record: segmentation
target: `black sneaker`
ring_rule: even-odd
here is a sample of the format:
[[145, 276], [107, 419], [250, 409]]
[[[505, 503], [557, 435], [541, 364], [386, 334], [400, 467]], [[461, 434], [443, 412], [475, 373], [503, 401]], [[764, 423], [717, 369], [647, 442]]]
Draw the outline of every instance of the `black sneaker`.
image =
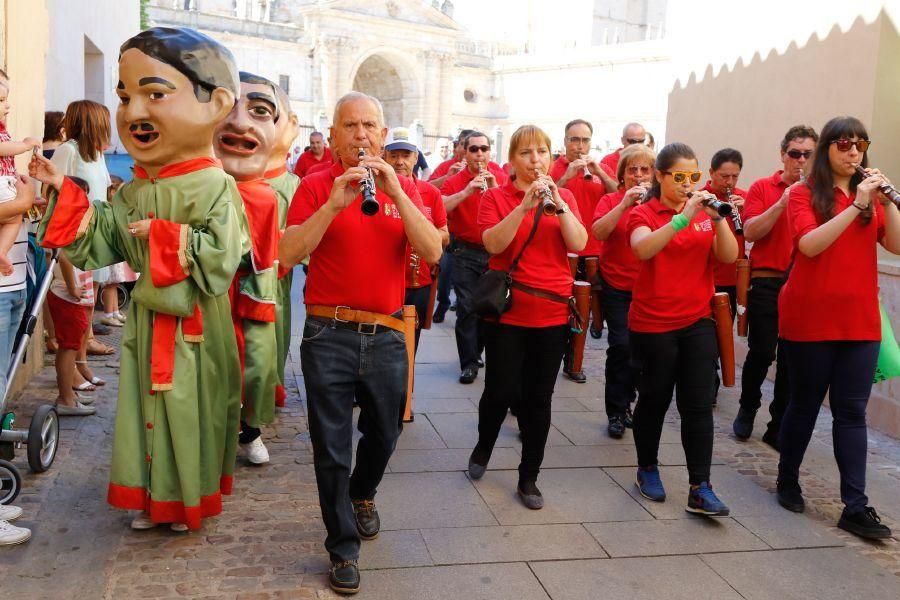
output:
[[780, 449], [777, 430], [769, 428], [762, 436], [762, 441], [767, 444], [775, 450], [780, 452]]
[[624, 418], [619, 415], [614, 415], [609, 418], [608, 427], [607, 429], [609, 436], [615, 439], [621, 439], [624, 435], [626, 428]]
[[525, 506], [531, 510], [538, 510], [544, 507], [544, 501], [541, 493], [534, 481], [520, 481], [517, 487], [517, 493]]
[[633, 428], [633, 414], [632, 410], [629, 406], [626, 410], [623, 419], [626, 428]]
[[805, 511], [805, 502], [802, 494], [802, 490], [798, 482], [786, 482], [779, 481], [777, 484], [777, 495], [778, 503], [784, 508], [792, 512], [801, 513]]
[[468, 471], [470, 478], [475, 480], [479, 479], [484, 475], [489, 459], [484, 457], [481, 453], [474, 449], [470, 457], [468, 465]]
[[865, 539], [883, 539], [890, 538], [892, 534], [891, 530], [886, 526], [881, 524], [881, 520], [874, 508], [867, 506], [863, 510], [850, 514], [845, 508], [838, 523], [838, 527]]
[[438, 305], [433, 315], [432, 320], [433, 323], [440, 323], [444, 322], [446, 313], [449, 307], [446, 305], [438, 304]]
[[476, 363], [477, 367], [482, 368], [484, 368], [485, 365], [483, 360], [479, 357], [476, 361]]
[[564, 370], [564, 376], [576, 383], [582, 383], [580, 384], [586, 383], [586, 375], [582, 372], [570, 372]]
[[378, 537], [380, 529], [380, 519], [373, 500], [351, 500], [354, 512], [358, 534], [362, 540], [371, 540]]
[[344, 561], [334, 562], [333, 561], [329, 576], [329, 584], [332, 590], [340, 594], [347, 595], [351, 595], [355, 594], [359, 591], [360, 583], [360, 578], [356, 559]]
[[753, 429], [756, 412], [755, 410], [751, 410], [740, 407], [732, 426], [734, 434], [739, 440], [746, 440], [750, 438]]
[[469, 384], [473, 383], [477, 376], [478, 372], [477, 366], [473, 365], [469, 365], [463, 369], [461, 374], [459, 377], [459, 382], [462, 384]]

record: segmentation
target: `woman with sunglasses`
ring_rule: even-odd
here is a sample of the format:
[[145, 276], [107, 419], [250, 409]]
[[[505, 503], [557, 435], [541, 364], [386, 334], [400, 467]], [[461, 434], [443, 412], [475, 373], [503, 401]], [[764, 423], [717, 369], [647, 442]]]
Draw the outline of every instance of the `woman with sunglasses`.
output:
[[[501, 186], [489, 189], [482, 198], [477, 220], [486, 250], [491, 254], [489, 268], [507, 271], [527, 242], [537, 217], [537, 228], [511, 276], [513, 280], [511, 308], [498, 319], [484, 322], [486, 357], [485, 387], [479, 403], [478, 442], [470, 457], [468, 471], [473, 480], [483, 476], [503, 421], [512, 402], [516, 402], [522, 447], [517, 494], [527, 508], [543, 508], [543, 497], [536, 484], [550, 427], [552, 394], [567, 344], [569, 312], [568, 300], [572, 293], [572, 277], [566, 254], [582, 250], [587, 242], [587, 233], [581, 222], [574, 196], [567, 190], [558, 188], [548, 173], [551, 162], [551, 141], [544, 131], [533, 125], [524, 125], [511, 135], [508, 159], [514, 170], [515, 178]], [[549, 189], [557, 214], [542, 214], [540, 193]]]
[[626, 427], [632, 427], [631, 405], [636, 395], [634, 370], [631, 365], [628, 326], [628, 313], [632, 298], [632, 289], [641, 265], [631, 248], [626, 232], [629, 215], [650, 187], [656, 155], [649, 147], [636, 143], [624, 149], [620, 156], [617, 176], [620, 186], [619, 191], [603, 196], [599, 201], [593, 216], [592, 235], [603, 242], [600, 266], [602, 282], [600, 302], [608, 330], [608, 344], [605, 374], [605, 407], [608, 419], [608, 434], [615, 439], [623, 437]]
[[795, 248], [794, 265], [779, 298], [780, 334], [785, 344], [791, 396], [780, 430], [781, 454], [777, 487], [778, 502], [790, 511], [803, 512], [804, 501], [799, 483], [799, 470], [825, 396], [828, 392], [833, 419], [834, 452], [840, 474], [840, 491], [844, 508], [837, 526], [866, 539], [890, 538], [891, 530], [880, 522], [865, 493], [867, 443], [866, 410], [880, 347], [881, 325], [878, 303], [877, 242], [892, 253], [900, 254], [900, 211], [877, 189], [888, 180], [876, 169], [866, 169], [866, 178], [855, 172], [856, 165], [867, 167], [868, 135], [862, 123], [853, 117], [840, 117], [830, 120], [822, 130], [807, 183], [791, 190], [788, 209]]
[[708, 516], [725, 516], [730, 510], [715, 494], [709, 482], [713, 440], [713, 406], [718, 348], [710, 304], [714, 291], [713, 260], [732, 264], [738, 256], [737, 242], [726, 220], [705, 204], [716, 197], [707, 191], [693, 191], [702, 176], [693, 150], [685, 144], [673, 143], [665, 146], [657, 156], [655, 179], [647, 200], [632, 211], [628, 219], [627, 232], [633, 251], [642, 264], [633, 288], [633, 296], [628, 318], [633, 359], [638, 370], [638, 399], [634, 414], [634, 433], [638, 463], [636, 482], [641, 494], [650, 500], [662, 502], [666, 496], [658, 468], [658, 450], [664, 419], [674, 391], [681, 420], [681, 435], [689, 477], [687, 511]]

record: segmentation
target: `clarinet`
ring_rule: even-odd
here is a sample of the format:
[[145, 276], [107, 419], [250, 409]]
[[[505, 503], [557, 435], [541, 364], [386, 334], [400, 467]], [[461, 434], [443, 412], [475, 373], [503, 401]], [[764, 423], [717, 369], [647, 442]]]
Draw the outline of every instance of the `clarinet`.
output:
[[[702, 203], [704, 205], [712, 208], [722, 217], [731, 216], [733, 211], [731, 205], [725, 202], [720, 201], [714, 198], [712, 199], [704, 199]], [[694, 192], [688, 192], [687, 196], [690, 198], [696, 193]]]
[[543, 214], [548, 216], [557, 214], [557, 209], [552, 197], [552, 193], [548, 187], [545, 187], [538, 191], [538, 193], [542, 203], [542, 208]]
[[[891, 185], [887, 183], [884, 183], [879, 186], [879, 190], [895, 204], [900, 209], [900, 193]], [[864, 179], [870, 176], [861, 165], [856, 165], [855, 168], [856, 172]]]
[[[378, 212], [379, 208], [379, 204], [375, 197], [375, 184], [373, 175], [371, 169], [366, 166], [367, 176], [360, 181], [359, 190], [363, 198], [361, 205], [362, 213], [368, 216], [372, 216]], [[365, 156], [365, 151], [361, 147], [358, 151], [358, 160], [361, 161]]]
[[[731, 215], [732, 219], [735, 229], [735, 233], [739, 235], [743, 235], [743, 225], [739, 210], [733, 210]], [[733, 189], [730, 185], [726, 189], [726, 193], [727, 199], [731, 200], [730, 199], [733, 193]]]
[[[483, 179], [480, 186], [481, 190], [482, 195], [483, 194], [487, 191], [488, 187], [486, 180]], [[483, 175], [485, 171], [482, 165], [479, 164], [479, 175]]]

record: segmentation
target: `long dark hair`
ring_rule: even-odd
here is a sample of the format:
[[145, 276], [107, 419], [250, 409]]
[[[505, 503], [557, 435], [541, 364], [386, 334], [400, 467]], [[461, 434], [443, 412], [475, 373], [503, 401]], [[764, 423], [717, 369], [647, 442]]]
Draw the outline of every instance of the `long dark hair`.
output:
[[[673, 165], [680, 159], [697, 160], [694, 151], [686, 144], [677, 142], [673, 142], [664, 146], [657, 155], [655, 167], [657, 174], [670, 170]], [[648, 195], [646, 197], [645, 202], [649, 202], [652, 198], [661, 198], [661, 186], [658, 178], [654, 176], [653, 183]]]
[[[861, 121], [853, 117], [846, 116], [833, 118], [826, 123], [817, 142], [815, 150], [809, 177], [806, 184], [810, 188], [812, 195], [812, 204], [815, 212], [823, 221], [827, 221], [834, 217], [834, 207], [835, 199], [833, 174], [829, 157], [829, 148], [832, 142], [842, 138], [849, 138], [868, 139], [867, 131]], [[850, 192], [854, 194], [862, 178], [859, 174], [854, 173], [849, 182]], [[867, 224], [872, 218], [873, 210], [871, 203], [865, 211], [860, 212], [860, 219]], [[868, 163], [867, 154], [862, 155], [861, 166], [866, 167]]]

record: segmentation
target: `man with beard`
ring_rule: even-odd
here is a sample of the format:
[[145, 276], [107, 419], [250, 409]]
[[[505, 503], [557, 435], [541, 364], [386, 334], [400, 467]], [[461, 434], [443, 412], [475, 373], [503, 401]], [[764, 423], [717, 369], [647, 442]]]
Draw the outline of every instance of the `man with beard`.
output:
[[244, 255], [230, 291], [232, 314], [241, 362], [243, 386], [241, 418], [240, 446], [250, 463], [259, 465], [268, 462], [269, 456], [261, 437], [260, 426], [273, 421], [277, 380], [276, 301], [278, 294], [277, 267], [277, 245], [280, 234], [278, 204], [275, 192], [263, 178], [276, 138], [276, 122], [283, 117], [279, 112], [277, 96], [272, 82], [259, 76], [241, 71], [241, 95], [229, 115], [217, 128], [214, 139], [214, 148], [226, 172], [235, 178], [242, 201], [244, 222], [249, 239], [243, 239]]
[[123, 335], [118, 399], [108, 501], [115, 507], [142, 511], [131, 523], [133, 529], [146, 529], [169, 522], [175, 530], [200, 529], [201, 519], [221, 513], [221, 495], [231, 493], [240, 407], [239, 361], [227, 294], [241, 259], [240, 198], [233, 179], [222, 170], [212, 151], [215, 126], [230, 113], [240, 88], [233, 56], [224, 46], [195, 30], [157, 27], [141, 32], [121, 45], [119, 64], [117, 130], [135, 164], [134, 180], [121, 186], [112, 202], [91, 203], [80, 189], [39, 154], [32, 158], [29, 174], [53, 188], [38, 237], [45, 248], [65, 247], [70, 261], [82, 269], [94, 269], [124, 261], [141, 274], [135, 286]]

